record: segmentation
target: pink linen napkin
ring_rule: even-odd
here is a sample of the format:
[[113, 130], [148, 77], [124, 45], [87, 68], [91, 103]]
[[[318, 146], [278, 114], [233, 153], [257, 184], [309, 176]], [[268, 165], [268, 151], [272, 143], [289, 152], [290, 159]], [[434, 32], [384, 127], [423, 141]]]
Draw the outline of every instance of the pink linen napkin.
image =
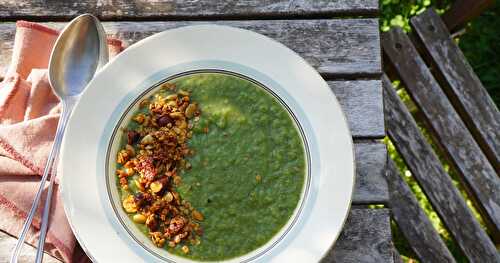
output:
[[[0, 215], [0, 229], [14, 236], [18, 235], [24, 222], [39, 184], [40, 178], [52, 143], [60, 113], [59, 101], [52, 92], [48, 81], [47, 68], [51, 50], [58, 35], [57, 31], [39, 24], [18, 20], [11, 63], [3, 81], [0, 85]], [[50, 218], [50, 222], [45, 248], [48, 253], [66, 262], [88, 262], [89, 260], [76, 241], [66, 218], [57, 185], [56, 184]], [[38, 240], [38, 231], [40, 224], [42, 206], [40, 206], [34, 219], [27, 242], [36, 246]], [[108, 39], [110, 58], [123, 50], [121, 41], [114, 39]]]

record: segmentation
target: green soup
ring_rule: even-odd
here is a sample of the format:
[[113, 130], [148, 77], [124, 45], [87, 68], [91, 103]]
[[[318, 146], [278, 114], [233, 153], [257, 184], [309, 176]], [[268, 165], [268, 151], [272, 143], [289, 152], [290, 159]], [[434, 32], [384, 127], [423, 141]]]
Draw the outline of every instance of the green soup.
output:
[[[192, 168], [179, 171], [183, 181], [177, 188], [178, 193], [204, 215], [204, 220], [199, 224], [204, 228], [198, 245], [189, 245], [189, 253], [183, 253], [180, 245], [173, 248], [164, 246], [171, 253], [196, 260], [205, 261], [225, 260], [246, 254], [260, 247], [270, 240], [288, 221], [299, 204], [303, 190], [306, 172], [306, 163], [305, 152], [301, 136], [294, 121], [288, 112], [274, 97], [261, 87], [245, 79], [233, 75], [218, 73], [197, 73], [177, 78], [169, 82], [176, 84], [177, 90], [189, 91], [192, 101], [196, 101], [201, 112], [198, 122], [192, 122], [192, 138], [188, 140], [189, 147], [194, 150], [195, 154], [187, 158]], [[137, 226], [147, 234], [147, 228], [142, 225]], [[169, 91], [158, 91], [166, 97]], [[128, 127], [132, 129], [137, 125], [131, 122]]]

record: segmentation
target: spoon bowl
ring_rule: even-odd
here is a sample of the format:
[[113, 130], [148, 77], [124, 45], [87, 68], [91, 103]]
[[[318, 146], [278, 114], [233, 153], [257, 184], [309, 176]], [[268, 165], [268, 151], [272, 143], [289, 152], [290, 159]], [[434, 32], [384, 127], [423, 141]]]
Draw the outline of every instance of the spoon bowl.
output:
[[101, 44], [103, 37], [100, 29], [101, 25], [93, 15], [85, 14], [76, 18], [65, 28], [56, 42], [49, 62], [49, 81], [55, 94], [62, 100], [67, 97], [71, 97], [79, 95], [93, 77], [98, 67], [106, 63], [108, 59], [107, 46]]

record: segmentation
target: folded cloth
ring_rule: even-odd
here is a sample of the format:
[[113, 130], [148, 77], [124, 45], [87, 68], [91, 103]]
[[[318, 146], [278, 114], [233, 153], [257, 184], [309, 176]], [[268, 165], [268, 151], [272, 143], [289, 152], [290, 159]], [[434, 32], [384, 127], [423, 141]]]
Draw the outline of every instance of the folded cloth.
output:
[[[59, 101], [52, 91], [48, 81], [47, 70], [50, 53], [58, 35], [58, 31], [39, 24], [18, 20], [13, 50], [12, 60], [4, 79], [0, 84], [0, 215], [0, 230], [15, 236], [19, 234], [35, 195], [52, 143], [60, 113]], [[57, 183], [52, 201], [52, 208], [47, 237], [44, 249], [50, 254], [66, 262], [89, 262], [72, 233], [63, 209]], [[40, 205], [27, 238], [28, 243], [36, 245], [38, 241], [38, 231], [41, 221], [41, 213], [43, 206]], [[109, 39], [108, 43], [110, 58], [123, 50], [121, 40]]]

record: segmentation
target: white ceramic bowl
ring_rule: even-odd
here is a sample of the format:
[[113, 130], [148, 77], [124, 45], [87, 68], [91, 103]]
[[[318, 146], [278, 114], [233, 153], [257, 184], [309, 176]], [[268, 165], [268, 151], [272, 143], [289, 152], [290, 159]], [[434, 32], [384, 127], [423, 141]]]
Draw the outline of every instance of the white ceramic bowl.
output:
[[289, 109], [301, 128], [307, 148], [309, 174], [300, 204], [286, 226], [264, 246], [248, 254], [226, 261], [231, 262], [308, 262], [319, 261], [332, 245], [340, 232], [349, 209], [354, 182], [354, 165], [352, 140], [345, 118], [335, 97], [326, 83], [316, 71], [294, 52], [282, 45], [264, 36], [248, 31], [224, 26], [203, 25], [185, 27], [162, 32], [139, 42], [128, 48], [99, 72], [82, 96], [70, 120], [63, 145], [60, 166], [62, 193], [66, 213], [72, 228], [85, 251], [96, 262], [189, 262], [187, 258], [178, 257], [151, 245], [147, 237], [139, 233], [123, 212], [118, 202], [116, 187], [109, 187], [114, 181], [113, 167], [107, 164], [110, 156], [115, 156], [117, 148], [113, 135], [117, 127], [129, 118], [137, 98], [153, 92], [156, 85], [173, 77], [195, 71], [222, 71], [240, 75], [258, 82], [278, 97]]

